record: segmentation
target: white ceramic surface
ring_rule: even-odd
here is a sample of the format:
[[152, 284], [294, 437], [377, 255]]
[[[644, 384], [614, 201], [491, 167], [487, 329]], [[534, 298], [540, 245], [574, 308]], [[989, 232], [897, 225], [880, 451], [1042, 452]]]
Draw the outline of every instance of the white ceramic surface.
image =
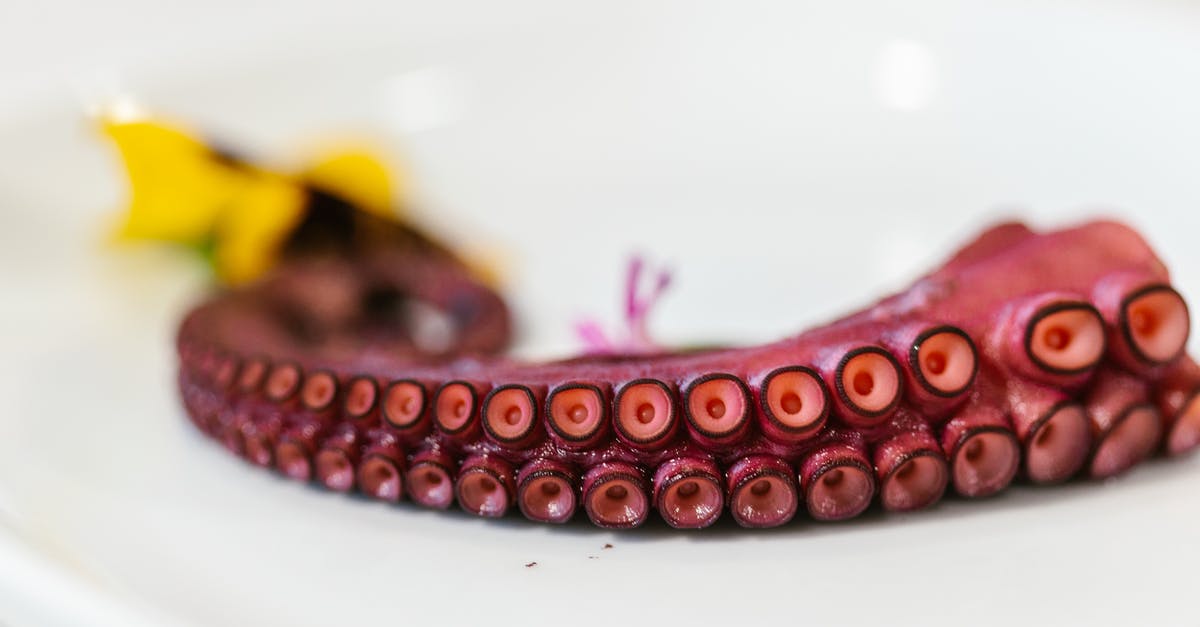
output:
[[[315, 138], [345, 131], [371, 135], [407, 162], [424, 222], [474, 251], [499, 259], [522, 326], [522, 354], [557, 355], [574, 347], [571, 322], [593, 312], [614, 323], [623, 259], [636, 249], [675, 268], [676, 283], [653, 324], [664, 340], [762, 341], [820, 321], [902, 283], [994, 217], [1014, 214], [1050, 226], [1101, 212], [1131, 221], [1162, 251], [1184, 294], [1200, 298], [1200, 123], [1200, 10], [1186, 2], [1015, 2], [989, 3], [617, 3], [585, 12], [532, 3], [511, 14], [482, 3], [422, 10], [419, 5], [323, 11], [326, 23], [256, 7], [251, 23], [220, 32], [231, 47], [168, 66], [135, 56], [113, 73], [80, 73], [63, 82], [17, 75], [40, 90], [36, 99], [8, 98], [0, 126], [0, 544], [0, 622], [16, 624], [597, 624], [1197, 624], [1200, 464], [1196, 459], [1149, 463], [1117, 481], [1042, 489], [1019, 486], [983, 503], [950, 498], [931, 511], [822, 525], [800, 520], [782, 529], [746, 533], [727, 521], [701, 533], [675, 533], [657, 521], [629, 534], [597, 530], [582, 522], [559, 528], [394, 507], [323, 493], [247, 467], [197, 435], [182, 417], [173, 388], [173, 324], [205, 283], [191, 260], [162, 251], [113, 252], [102, 237], [123, 194], [114, 157], [81, 115], [85, 104], [120, 95], [191, 121], [267, 158], [285, 157]], [[196, 11], [194, 40], [221, 21]]]

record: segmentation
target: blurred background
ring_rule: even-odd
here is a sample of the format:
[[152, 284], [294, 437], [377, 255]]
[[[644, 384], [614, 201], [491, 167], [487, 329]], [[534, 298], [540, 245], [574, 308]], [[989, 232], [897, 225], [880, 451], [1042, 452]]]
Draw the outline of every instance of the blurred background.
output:
[[[19, 2], [0, 3], [0, 333], [4, 357], [0, 369], [0, 624], [318, 624], [399, 614], [467, 620], [517, 616], [510, 603], [540, 603], [555, 616], [583, 603], [581, 589], [603, 582], [643, 617], [717, 619], [780, 616], [781, 608], [676, 608], [637, 584], [634, 573], [683, 594], [694, 578], [760, 577], [759, 590], [791, 595], [795, 563], [811, 564], [827, 577], [912, 577], [962, 599], [1005, 584], [1024, 607], [969, 603], [925, 607], [903, 588], [874, 590], [879, 606], [847, 613], [858, 593], [809, 582], [810, 617], [858, 621], [1122, 623], [1186, 624], [1198, 544], [1181, 531], [1198, 507], [1177, 490], [1195, 490], [1196, 464], [1151, 468], [1098, 495], [1069, 486], [1054, 495], [1022, 489], [986, 504], [951, 503], [922, 518], [747, 538], [732, 532], [685, 540], [650, 531], [630, 541], [625, 557], [583, 560], [609, 536], [577, 528], [556, 532], [379, 509], [251, 474], [189, 431], [173, 398], [171, 339], [178, 316], [209, 282], [194, 258], [153, 250], [116, 251], [105, 243], [127, 194], [117, 160], [88, 115], [100, 106], [139, 108], [186, 121], [267, 162], [285, 164], [327, 138], [367, 137], [401, 168], [420, 222], [496, 268], [522, 324], [518, 354], [549, 357], [579, 349], [572, 324], [584, 316], [616, 325], [624, 262], [637, 251], [674, 271], [675, 283], [651, 322], [656, 335], [668, 342], [767, 340], [826, 319], [903, 284], [995, 218], [1018, 217], [1045, 228], [1103, 214], [1133, 223], [1159, 249], [1185, 296], [1200, 295], [1200, 124], [1200, 5], [1182, 0], [818, 2], [438, 2]], [[545, 566], [538, 573], [512, 571], [532, 554]], [[478, 591], [479, 604], [456, 603], [462, 585]], [[421, 587], [431, 574], [457, 584]]]

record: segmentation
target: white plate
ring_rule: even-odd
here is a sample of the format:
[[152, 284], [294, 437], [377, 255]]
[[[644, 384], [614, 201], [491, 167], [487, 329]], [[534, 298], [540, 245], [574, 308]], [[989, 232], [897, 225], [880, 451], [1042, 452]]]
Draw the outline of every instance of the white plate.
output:
[[[500, 249], [515, 308], [524, 322], [521, 353], [545, 355], [572, 348], [571, 322], [589, 312], [614, 322], [622, 260], [633, 249], [672, 264], [678, 280], [653, 321], [664, 340], [764, 340], [811, 325], [902, 283], [994, 217], [1011, 212], [1048, 226], [1104, 211], [1136, 224], [1160, 248], [1184, 294], [1200, 295], [1200, 185], [1200, 14], [1182, 3], [1054, 3], [882, 6], [773, 7], [641, 4], [583, 16], [555, 9], [494, 23], [463, 17], [465, 24], [359, 17], [365, 34], [247, 67], [225, 62], [183, 74], [150, 73], [122, 86], [152, 107], [195, 122], [263, 155], [286, 155], [305, 139], [342, 129], [372, 133], [409, 162], [422, 219], [471, 249]], [[672, 624], [1077, 624], [1195, 624], [1199, 461], [1153, 462], [1114, 482], [1041, 489], [1019, 486], [983, 503], [950, 498], [931, 511], [823, 525], [800, 520], [780, 530], [748, 532], [725, 523], [704, 532], [678, 533], [657, 522], [628, 534], [597, 530], [582, 522], [560, 528], [387, 506], [303, 487], [247, 467], [202, 438], [183, 420], [172, 384], [174, 323], [205, 282], [191, 261], [165, 252], [116, 253], [102, 246], [103, 226], [123, 194], [113, 155], [81, 118], [78, 102], [65, 97], [0, 123], [0, 274], [3, 278], [0, 452], [0, 622], [309, 625], [365, 623], [615, 624], [670, 620]]]

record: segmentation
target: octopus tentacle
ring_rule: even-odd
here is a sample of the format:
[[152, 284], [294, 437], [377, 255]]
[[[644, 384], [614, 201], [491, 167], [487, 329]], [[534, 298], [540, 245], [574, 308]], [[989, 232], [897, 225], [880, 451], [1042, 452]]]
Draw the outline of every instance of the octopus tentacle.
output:
[[[500, 300], [445, 256], [382, 253], [319, 266], [298, 262], [256, 286], [225, 292], [191, 312], [179, 333], [180, 391], [189, 417], [197, 427], [255, 465], [275, 467], [286, 476], [392, 503], [406, 499], [436, 510], [457, 504], [470, 513], [491, 518], [516, 510], [535, 522], [564, 523], [581, 509], [596, 526], [637, 528], [655, 511], [672, 528], [704, 528], [726, 512], [742, 527], [771, 527], [788, 523], [801, 509], [821, 522], [853, 518], [876, 502], [889, 513], [930, 508], [950, 489], [972, 499], [999, 493], [1019, 476], [1039, 485], [1061, 482], [1081, 473], [1101, 479], [1125, 472], [1160, 448], [1175, 456], [1200, 446], [1200, 366], [1182, 354], [1190, 329], [1186, 304], [1147, 245], [1124, 226], [1101, 222], [1042, 235], [1014, 223], [991, 230], [904, 292], [835, 322], [762, 346], [697, 351], [594, 355], [546, 363], [517, 362], [493, 355], [507, 337], [509, 320]], [[423, 323], [388, 318], [398, 289], [446, 317], [450, 336], [437, 343], [422, 335]], [[338, 290], [329, 304], [303, 287], [309, 270], [369, 292], [357, 306], [353, 291]]]

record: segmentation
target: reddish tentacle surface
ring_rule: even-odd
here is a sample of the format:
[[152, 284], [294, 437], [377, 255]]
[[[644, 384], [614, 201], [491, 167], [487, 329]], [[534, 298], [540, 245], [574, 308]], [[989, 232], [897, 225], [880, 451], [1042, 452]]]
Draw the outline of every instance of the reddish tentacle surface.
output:
[[[1156, 255], [1136, 233], [1118, 223], [1100, 222], [1042, 234], [1015, 223], [994, 227], [907, 289], [851, 315], [771, 344], [697, 352], [590, 356], [548, 363], [523, 363], [496, 356], [508, 340], [509, 321], [502, 302], [448, 255], [389, 249], [346, 258], [288, 261], [258, 284], [220, 294], [191, 311], [178, 332], [182, 402], [198, 428], [250, 462], [337, 491], [357, 490], [382, 501], [410, 500], [427, 508], [459, 507], [483, 517], [518, 511], [534, 521], [561, 523], [582, 512], [597, 526], [635, 528], [655, 511], [673, 528], [706, 528], [725, 512], [744, 527], [781, 526], [802, 511], [819, 521], [856, 517], [874, 503], [891, 512], [928, 508], [950, 490], [971, 499], [996, 494], [1017, 479], [1046, 485], [1084, 474], [1099, 479], [1123, 473], [1159, 450], [1178, 456], [1200, 445], [1200, 367], [1183, 353], [1191, 325], [1186, 305]], [[361, 291], [339, 289], [326, 303], [309, 274]], [[424, 337], [429, 310], [441, 320], [437, 338]]]

